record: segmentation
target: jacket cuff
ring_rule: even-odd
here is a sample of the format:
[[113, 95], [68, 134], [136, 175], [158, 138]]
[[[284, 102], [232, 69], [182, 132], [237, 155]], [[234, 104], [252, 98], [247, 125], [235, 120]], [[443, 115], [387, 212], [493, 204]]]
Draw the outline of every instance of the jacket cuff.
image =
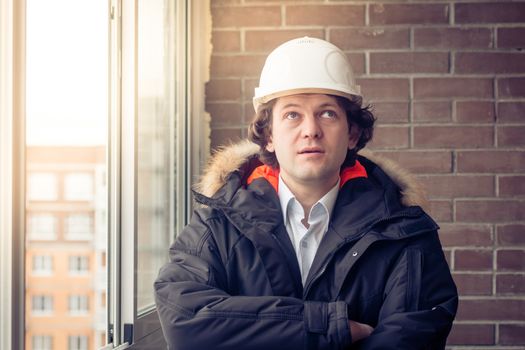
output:
[[344, 349], [349, 347], [352, 342], [348, 320], [347, 304], [342, 301], [326, 303], [326, 302], [307, 301], [305, 304], [304, 314], [305, 328], [306, 332], [312, 335], [321, 335], [329, 344], [333, 344], [331, 348]]

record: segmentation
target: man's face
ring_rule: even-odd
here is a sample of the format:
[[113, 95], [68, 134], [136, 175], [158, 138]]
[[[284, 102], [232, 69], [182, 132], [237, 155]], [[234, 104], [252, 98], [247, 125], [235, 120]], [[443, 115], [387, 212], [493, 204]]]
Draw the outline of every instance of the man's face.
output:
[[355, 147], [359, 134], [356, 126], [349, 127], [345, 111], [338, 104], [336, 98], [322, 94], [299, 94], [278, 98], [273, 108], [272, 117], [272, 134], [266, 147], [268, 151], [275, 152], [280, 168], [280, 175], [288, 186], [300, 185], [313, 186], [333, 186], [337, 181], [341, 166], [346, 156], [347, 150]]

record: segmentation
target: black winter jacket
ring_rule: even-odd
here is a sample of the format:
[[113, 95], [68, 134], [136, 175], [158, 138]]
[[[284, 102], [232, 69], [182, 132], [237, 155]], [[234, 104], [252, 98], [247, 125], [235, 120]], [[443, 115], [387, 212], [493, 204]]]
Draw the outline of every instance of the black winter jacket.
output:
[[[367, 170], [368, 178], [356, 178], [345, 183], [340, 189], [328, 231], [321, 242], [303, 289], [296, 256], [284, 225], [278, 196], [274, 189], [263, 177], [246, 186], [245, 181], [254, 167], [260, 164], [255, 155], [257, 148], [251, 144], [245, 143], [228, 149], [217, 156], [201, 187], [212, 197], [196, 193], [196, 200], [206, 206], [195, 211], [191, 222], [178, 236], [170, 251], [170, 262], [163, 267], [155, 283], [156, 302], [163, 330], [169, 349], [183, 350], [232, 349], [288, 349], [443, 349], [457, 309], [457, 293], [437, 235], [437, 225], [419, 206], [402, 204], [400, 190], [410, 197], [418, 197], [411, 179], [387, 165], [390, 176], [368, 158], [360, 157], [359, 161]], [[352, 344], [348, 319], [371, 325], [375, 329], [368, 338]], [[390, 178], [400, 183], [401, 189]]]

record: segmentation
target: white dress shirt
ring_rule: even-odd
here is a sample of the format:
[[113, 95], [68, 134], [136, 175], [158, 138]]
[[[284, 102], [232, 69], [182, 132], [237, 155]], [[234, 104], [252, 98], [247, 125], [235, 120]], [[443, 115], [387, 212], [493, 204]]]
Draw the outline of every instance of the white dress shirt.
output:
[[304, 285], [321, 240], [327, 231], [331, 214], [338, 194], [340, 179], [334, 187], [312, 206], [308, 218], [309, 227], [307, 228], [303, 225], [302, 221], [305, 215], [302, 205], [296, 199], [294, 195], [279, 176], [278, 193], [283, 214], [283, 219], [289, 236], [293, 244], [299, 265], [303, 284]]

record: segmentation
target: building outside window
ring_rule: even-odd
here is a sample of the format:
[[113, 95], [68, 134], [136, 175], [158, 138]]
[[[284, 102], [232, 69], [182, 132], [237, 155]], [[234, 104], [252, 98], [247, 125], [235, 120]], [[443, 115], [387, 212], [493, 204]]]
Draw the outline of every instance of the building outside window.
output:
[[93, 200], [94, 196], [94, 181], [92, 173], [82, 172], [76, 173], [70, 173], [65, 175], [64, 184], [64, 196], [66, 200], [77, 201], [88, 201]]
[[31, 337], [32, 346], [31, 349], [34, 350], [52, 350], [52, 345], [53, 345], [52, 341], [52, 337], [49, 335], [35, 335]]
[[28, 177], [28, 199], [34, 201], [53, 201], [58, 199], [58, 183], [56, 175], [52, 173], [38, 172], [31, 172]]
[[29, 214], [29, 238], [32, 240], [55, 240], [57, 236], [57, 220], [55, 216], [51, 214]]
[[89, 272], [89, 257], [87, 256], [79, 255], [75, 255], [73, 256], [69, 256], [69, 273], [74, 275], [79, 274], [85, 274]]
[[89, 311], [89, 299], [87, 295], [71, 295], [69, 296], [68, 305], [69, 313], [73, 315], [84, 315], [88, 313]]
[[51, 275], [53, 272], [53, 257], [49, 255], [35, 255], [32, 259], [32, 273], [35, 275]]
[[71, 240], [91, 240], [93, 237], [93, 220], [91, 216], [87, 214], [73, 214], [68, 216], [67, 216], [65, 224], [66, 235], [66, 239]]
[[88, 337], [83, 335], [76, 335], [72, 336], [68, 336], [68, 350], [87, 350], [88, 348]]
[[53, 313], [53, 297], [48, 295], [35, 295], [33, 296], [32, 297], [32, 311], [33, 315], [43, 316], [50, 315]]

